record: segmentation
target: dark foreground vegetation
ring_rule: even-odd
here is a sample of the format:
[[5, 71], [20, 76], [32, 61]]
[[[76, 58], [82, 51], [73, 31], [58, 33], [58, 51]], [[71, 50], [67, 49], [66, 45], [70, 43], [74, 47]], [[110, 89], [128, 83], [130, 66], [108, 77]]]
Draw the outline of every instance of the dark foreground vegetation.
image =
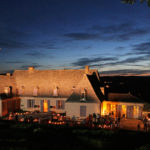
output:
[[150, 133], [130, 131], [119, 130], [113, 131], [115, 130], [97, 129], [93, 129], [80, 127], [80, 128], [61, 126], [32, 124], [18, 123], [7, 121], [0, 121], [0, 150], [26, 150], [30, 149], [53, 150], [59, 149], [70, 150], [85, 150], [83, 149], [90, 150], [126, 150], [148, 150], [150, 149], [150, 145], [149, 141], [150, 137]]

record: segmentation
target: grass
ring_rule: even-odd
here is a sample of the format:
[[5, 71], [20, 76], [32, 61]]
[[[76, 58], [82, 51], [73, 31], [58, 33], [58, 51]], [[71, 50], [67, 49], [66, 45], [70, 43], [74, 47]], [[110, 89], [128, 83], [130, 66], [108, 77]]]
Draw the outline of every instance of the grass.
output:
[[149, 150], [150, 148], [149, 140], [150, 138], [150, 133], [149, 133], [130, 131], [119, 130], [115, 131], [103, 129], [95, 129], [68, 127], [48, 125], [28, 124], [20, 123], [16, 124], [15, 122], [4, 121], [0, 121], [0, 150], [23, 150], [34, 149], [39, 150], [37, 149], [55, 150], [59, 149], [72, 150], [84, 150], [82, 149], [91, 150], [89, 149], [96, 150], [109, 150], [113, 149], [118, 150]]

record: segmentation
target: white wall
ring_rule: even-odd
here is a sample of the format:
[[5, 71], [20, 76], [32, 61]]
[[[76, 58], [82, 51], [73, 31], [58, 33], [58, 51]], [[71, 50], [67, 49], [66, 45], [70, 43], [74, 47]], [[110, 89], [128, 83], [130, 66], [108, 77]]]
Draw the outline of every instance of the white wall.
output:
[[[100, 103], [66, 103], [66, 116], [67, 116], [72, 118], [73, 116], [77, 117], [81, 118], [79, 119], [85, 118], [89, 116], [89, 114], [94, 114], [92, 113], [100, 114]], [[86, 117], [80, 117], [80, 106], [86, 106]]]
[[[41, 108], [27, 108], [27, 100], [30, 99], [34, 99], [35, 101], [35, 105], [39, 105], [40, 107], [41, 104], [41, 102], [40, 104], [41, 100], [50, 100], [50, 106], [56, 106], [56, 100], [62, 100], [66, 101], [68, 99], [66, 98], [58, 98], [60, 97], [56, 98], [44, 97], [21, 97], [21, 109], [26, 111], [30, 111], [39, 110], [40, 112]], [[51, 111], [54, 111], [58, 113], [65, 113], [66, 112], [65, 109], [60, 109], [50, 108]]]

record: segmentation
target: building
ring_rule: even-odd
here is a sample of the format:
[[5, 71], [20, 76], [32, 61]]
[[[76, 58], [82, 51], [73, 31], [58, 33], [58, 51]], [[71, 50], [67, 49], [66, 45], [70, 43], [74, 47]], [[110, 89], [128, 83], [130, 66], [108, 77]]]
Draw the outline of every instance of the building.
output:
[[102, 107], [101, 114], [104, 115], [110, 115], [114, 117], [117, 117], [131, 119], [141, 119], [142, 117], [142, 113], [144, 105], [143, 101], [140, 99], [132, 95], [130, 94], [132, 93], [109, 93], [108, 95], [108, 99], [103, 101], [102, 103]]
[[20, 109], [27, 111], [32, 111], [37, 110], [41, 112], [53, 112], [65, 114], [69, 117], [73, 117], [73, 116], [77, 117], [81, 119], [86, 117], [93, 113], [100, 114], [101, 103], [103, 96], [99, 87], [100, 79], [98, 71], [93, 69], [92, 70], [86, 65], [85, 69], [71, 70], [37, 70], [32, 67], [29, 67], [28, 70], [15, 70], [12, 75], [8, 74], [5, 76], [0, 76], [0, 82], [1, 80], [0, 88], [0, 92], [5, 94], [19, 97], [20, 101]]
[[1, 98], [0, 103], [0, 115], [3, 116], [10, 112], [18, 110], [20, 105], [20, 109], [26, 111], [38, 111], [46, 113], [50, 112], [54, 112], [64, 114], [69, 118], [76, 117], [80, 119], [83, 119], [93, 114], [99, 114], [103, 116], [107, 115], [111, 115], [112, 117], [131, 118], [138, 119], [142, 118], [142, 113], [144, 104], [141, 100], [134, 96], [129, 93], [108, 93], [108, 99], [104, 98], [105, 92], [104, 88], [100, 87], [100, 77], [98, 71], [99, 70], [91, 69], [86, 65], [85, 69], [71, 70], [37, 70], [32, 67], [29, 67], [28, 70], [15, 70], [13, 74], [0, 75], [0, 91], [1, 95], [6, 95], [6, 98]]

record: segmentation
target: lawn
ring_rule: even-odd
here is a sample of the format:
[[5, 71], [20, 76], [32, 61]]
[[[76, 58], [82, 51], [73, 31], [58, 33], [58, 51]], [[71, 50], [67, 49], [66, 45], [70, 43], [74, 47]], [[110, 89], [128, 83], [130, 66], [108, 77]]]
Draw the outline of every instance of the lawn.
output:
[[37, 149], [46, 150], [44, 149], [53, 150], [59, 149], [74, 150], [84, 150], [82, 149], [91, 150], [146, 150], [150, 150], [150, 145], [149, 141], [150, 137], [150, 133], [138, 132], [133, 131], [117, 130], [116, 131], [103, 129], [91, 129], [80, 127], [80, 128], [51, 125], [44, 125], [32, 124], [18, 123], [7, 121], [0, 121], [0, 150], [20, 150]]

